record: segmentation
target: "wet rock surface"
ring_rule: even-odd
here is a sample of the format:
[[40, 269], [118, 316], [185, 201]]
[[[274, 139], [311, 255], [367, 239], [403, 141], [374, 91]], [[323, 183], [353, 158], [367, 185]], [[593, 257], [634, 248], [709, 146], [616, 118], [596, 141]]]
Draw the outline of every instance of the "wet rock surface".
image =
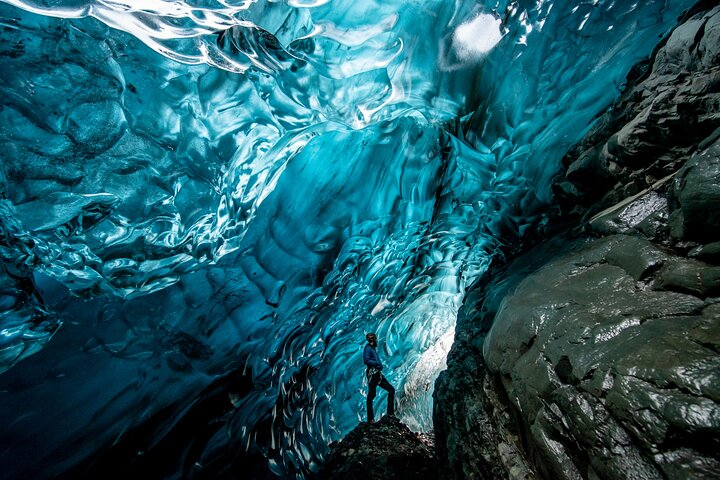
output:
[[554, 187], [564, 217], [581, 221], [508, 262], [495, 265], [472, 286], [459, 313], [455, 342], [448, 358], [448, 368], [436, 382], [434, 419], [441, 478], [653, 479], [718, 478], [720, 467], [720, 228], [720, 156], [718, 100], [720, 9], [715, 2], [700, 2], [656, 50], [653, 58], [630, 73], [627, 91], [565, 159], [566, 171]]
[[673, 198], [675, 202], [673, 214], [679, 222], [680, 229], [674, 235], [702, 242], [713, 238], [720, 229], [720, 211], [712, 206], [720, 204], [720, 184], [716, 181], [720, 176], [720, 140], [715, 140], [710, 147], [702, 150], [692, 157], [679, 172], [673, 186]]
[[458, 339], [448, 360], [449, 369], [437, 380], [435, 400], [435, 425], [443, 478], [717, 478], [720, 459], [720, 302], [717, 296], [717, 266], [684, 256], [682, 251], [667, 248], [638, 236], [618, 234], [594, 239], [569, 239], [538, 247], [503, 268], [496, 268], [460, 310]]
[[[511, 295], [504, 299], [493, 328], [483, 343], [488, 370], [497, 376], [516, 413], [530, 451], [546, 478], [699, 478], [712, 478], [720, 464], [716, 446], [720, 441], [720, 357], [720, 303], [682, 285], [662, 283], [663, 292], [649, 289], [632, 277], [633, 262], [610, 265], [607, 255], [623, 243], [623, 237], [613, 236], [593, 241], [572, 253], [551, 262], [522, 281]], [[677, 461], [678, 454], [684, 456], [686, 461]]]
[[332, 444], [330, 453], [318, 477], [324, 480], [347, 479], [389, 480], [394, 479], [433, 480], [437, 478], [436, 463], [434, 453], [432, 435], [414, 433], [394, 416], [384, 416], [380, 421], [373, 423], [362, 422], [339, 442]]

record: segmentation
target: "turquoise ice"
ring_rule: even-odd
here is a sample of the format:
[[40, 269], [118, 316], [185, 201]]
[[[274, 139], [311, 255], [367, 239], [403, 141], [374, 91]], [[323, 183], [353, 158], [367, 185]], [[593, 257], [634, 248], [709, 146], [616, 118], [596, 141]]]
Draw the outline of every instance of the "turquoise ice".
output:
[[[300, 475], [313, 470], [328, 446], [364, 418], [361, 352], [366, 331], [377, 331], [390, 379], [399, 392], [399, 417], [418, 431], [432, 428], [432, 390], [454, 335], [455, 316], [466, 290], [497, 254], [544, 228], [552, 211], [551, 182], [565, 153], [616, 98], [631, 67], [647, 56], [691, 1], [412, 1], [332, 0], [154, 2], [5, 0], [0, 6], [0, 160], [0, 355], [1, 435], [16, 440], [0, 452], [2, 469], [19, 477], [49, 477], [81, 463], [151, 420], [161, 424], [149, 434], [157, 443], [177, 432], [189, 411], [221, 390], [227, 399], [214, 427], [202, 430], [177, 472], [233, 452], [234, 459], [260, 455], [278, 475]], [[58, 463], [57, 456], [69, 444], [74, 452]], [[31, 439], [45, 438], [40, 448]]]

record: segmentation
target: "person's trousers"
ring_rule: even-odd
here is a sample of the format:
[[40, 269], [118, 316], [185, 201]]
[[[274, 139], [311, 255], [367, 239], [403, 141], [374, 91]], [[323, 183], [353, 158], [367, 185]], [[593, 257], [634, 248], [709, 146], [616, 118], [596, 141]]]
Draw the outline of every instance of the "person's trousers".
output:
[[376, 390], [378, 386], [388, 392], [388, 402], [387, 411], [388, 415], [394, 415], [395, 390], [393, 386], [391, 385], [380, 371], [376, 371], [373, 373], [368, 375], [368, 382], [369, 384], [367, 400], [367, 410], [368, 422], [373, 422], [374, 420], [373, 401], [376, 395]]

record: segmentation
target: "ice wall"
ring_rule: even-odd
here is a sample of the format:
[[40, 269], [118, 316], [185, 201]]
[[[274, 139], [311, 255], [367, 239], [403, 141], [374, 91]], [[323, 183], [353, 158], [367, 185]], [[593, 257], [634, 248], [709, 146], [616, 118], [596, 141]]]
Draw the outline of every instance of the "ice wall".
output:
[[258, 454], [277, 475], [301, 475], [314, 469], [328, 442], [340, 437], [364, 417], [361, 350], [365, 331], [378, 331], [390, 378], [400, 393], [399, 415], [416, 429], [430, 429], [432, 385], [452, 341], [455, 316], [466, 288], [500, 249], [543, 227], [552, 198], [549, 186], [562, 156], [616, 96], [630, 67], [649, 53], [690, 1], [487, 1], [309, 1], [99, 2], [7, 0], [0, 8], [3, 41], [0, 47], [0, 195], [0, 244], [2, 288], [0, 299], [0, 397], [2, 401], [0, 463], [9, 476], [42, 478], [69, 471], [143, 431], [148, 452], [179, 431], [196, 406], [219, 395], [222, 402], [199, 435], [187, 434], [190, 448], [162, 475], [189, 478], [224, 458], [230, 466]]

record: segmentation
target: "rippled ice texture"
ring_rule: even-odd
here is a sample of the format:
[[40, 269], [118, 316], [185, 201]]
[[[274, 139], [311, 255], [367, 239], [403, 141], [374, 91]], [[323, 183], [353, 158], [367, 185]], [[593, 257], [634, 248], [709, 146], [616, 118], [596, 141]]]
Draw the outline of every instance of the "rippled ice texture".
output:
[[[690, 1], [408, 1], [404, 0], [170, 1], [2, 0], [0, 56], [0, 256], [0, 371], [1, 431], [0, 465], [12, 478], [45, 477], [65, 471], [141, 431], [149, 449], [173, 436], [191, 444], [163, 474], [188, 478], [214, 462], [229, 465], [262, 454], [276, 474], [295, 476], [313, 470], [328, 446], [364, 418], [361, 350], [367, 330], [378, 332], [389, 378], [399, 391], [399, 415], [416, 429], [431, 429], [431, 389], [452, 341], [456, 311], [466, 289], [500, 249], [543, 227], [552, 198], [549, 186], [562, 156], [618, 94], [630, 66], [648, 54]], [[191, 417], [194, 408], [220, 397], [208, 418]], [[195, 422], [198, 434], [181, 435], [183, 422]]]

